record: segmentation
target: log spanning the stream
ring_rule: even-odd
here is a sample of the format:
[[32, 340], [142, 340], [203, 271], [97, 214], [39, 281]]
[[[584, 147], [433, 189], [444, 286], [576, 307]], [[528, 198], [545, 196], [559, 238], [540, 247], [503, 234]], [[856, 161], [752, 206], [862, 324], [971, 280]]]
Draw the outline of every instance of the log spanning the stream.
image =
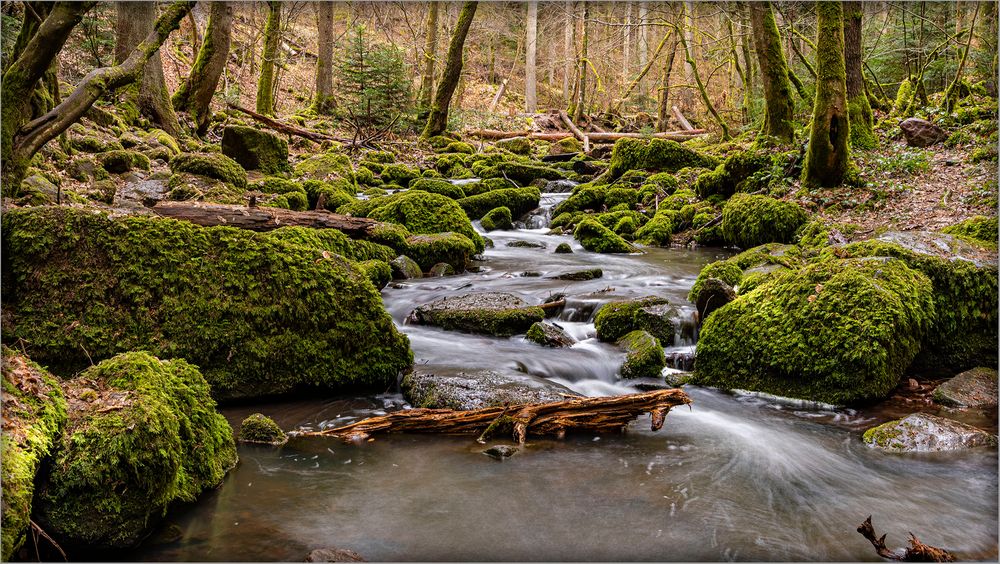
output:
[[203, 227], [226, 226], [256, 231], [268, 231], [287, 226], [338, 229], [353, 238], [367, 238], [380, 223], [372, 219], [342, 215], [323, 210], [297, 211], [268, 207], [255, 207], [187, 202], [161, 201], [152, 208], [153, 212], [163, 217], [192, 222]]
[[395, 432], [459, 434], [477, 434], [482, 438], [494, 430], [511, 429], [515, 440], [523, 444], [528, 434], [561, 436], [568, 431], [622, 431], [628, 423], [647, 412], [652, 415], [651, 430], [656, 431], [662, 428], [666, 415], [672, 407], [691, 403], [691, 399], [680, 389], [668, 389], [612, 397], [574, 398], [563, 401], [534, 404], [524, 404], [464, 411], [421, 408], [395, 412], [387, 415], [365, 419], [342, 427], [301, 434], [312, 436], [331, 436], [350, 441], [367, 440], [372, 434]]

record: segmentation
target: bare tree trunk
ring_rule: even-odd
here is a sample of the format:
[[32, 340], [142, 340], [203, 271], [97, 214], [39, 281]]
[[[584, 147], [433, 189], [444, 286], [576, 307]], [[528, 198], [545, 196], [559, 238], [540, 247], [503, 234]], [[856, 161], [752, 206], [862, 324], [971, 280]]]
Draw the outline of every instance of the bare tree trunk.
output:
[[537, 27], [538, 13], [538, 5], [537, 0], [530, 0], [527, 4], [527, 19], [526, 26], [527, 30], [526, 45], [525, 80], [525, 108], [527, 113], [531, 114], [537, 111], [536, 76]]
[[[648, 15], [648, 6], [647, 1], [643, 0], [638, 2], [639, 37], [638, 38], [639, 64], [640, 68], [645, 68], [649, 59], [649, 46]], [[644, 81], [640, 79], [638, 90], [641, 95], [645, 95], [647, 90]]]
[[[683, 43], [686, 52], [691, 49], [694, 39], [693, 14], [694, 4], [691, 0], [686, 0], [683, 5], [684, 6], [682, 22], [683, 28]], [[694, 77], [695, 73], [692, 67], [687, 61], [686, 56], [684, 67], [685, 83], [690, 86], [684, 90], [681, 95], [681, 105], [687, 110], [690, 106], [693, 96], [689, 87], [695, 82]]]
[[794, 106], [790, 81], [779, 34], [769, 2], [755, 2], [750, 4], [752, 31], [762, 79], [766, 104], [766, 117], [761, 135], [774, 138], [783, 143], [790, 143], [794, 136], [793, 118], [794, 114]]
[[217, 89], [219, 80], [225, 68], [229, 55], [231, 39], [232, 4], [224, 1], [210, 2], [210, 14], [203, 42], [191, 71], [171, 100], [176, 111], [186, 111], [195, 119], [198, 135], [203, 134], [207, 129], [211, 116], [211, 101]]
[[312, 107], [317, 114], [328, 115], [337, 107], [333, 87], [333, 80], [334, 22], [334, 12], [335, 4], [331, 2], [318, 2], [316, 6], [318, 38], [317, 45], [317, 61], [315, 81], [315, 93]]
[[476, 12], [478, 5], [478, 1], [468, 1], [463, 3], [450, 42], [445, 66], [426, 125], [422, 133], [422, 137], [429, 138], [440, 134], [447, 130], [448, 113], [452, 97], [460, 79], [463, 65], [463, 56], [464, 44]]
[[631, 35], [632, 21], [632, 1], [629, 0], [624, 3], [625, 7], [625, 22], [623, 30], [623, 50], [621, 74], [621, 80], [623, 84], [627, 84], [629, 76], [630, 64]]
[[433, 94], [433, 88], [436, 57], [439, 10], [440, 2], [433, 0], [428, 3], [425, 28], [424, 61], [418, 99], [418, 106], [420, 114], [426, 114], [430, 107]]
[[874, 149], [877, 143], [873, 130], [873, 118], [871, 106], [865, 91], [862, 69], [862, 28], [863, 4], [857, 0], [843, 3], [844, 11], [845, 64], [846, 74], [846, 87], [850, 124], [850, 142], [853, 149]]
[[[157, 50], [145, 64], [142, 78], [136, 86], [129, 89], [127, 96], [128, 103], [135, 104], [139, 114], [147, 118], [153, 124], [174, 136], [180, 135], [180, 127], [165, 84], [161, 56]], [[117, 2], [115, 59], [116, 64], [121, 64], [132, 50], [152, 31], [157, 18], [156, 2], [148, 1], [140, 2]]]
[[278, 55], [280, 36], [281, 1], [267, 1], [268, 13], [264, 33], [264, 45], [261, 60], [261, 68], [256, 99], [256, 112], [266, 115], [274, 115], [274, 108], [275, 64]]
[[580, 24], [582, 28], [582, 37], [580, 53], [578, 61], [578, 75], [579, 83], [573, 119], [580, 122], [585, 112], [587, 76], [589, 31], [588, 30], [589, 4], [581, 1], [582, 15]]
[[564, 59], [563, 92], [564, 102], [569, 105], [572, 100], [570, 92], [570, 82], [573, 72], [575, 58], [574, 54], [575, 38], [574, 40], [575, 30], [573, 14], [575, 9], [573, 0], [567, 0], [565, 3], [566, 17], [564, 31]]
[[802, 183], [807, 186], [833, 187], [841, 183], [849, 165], [849, 132], [850, 126], [847, 106], [846, 75], [844, 56], [843, 10], [840, 1], [821, 1], [816, 6], [818, 16], [817, 49], [818, 56], [816, 93], [810, 139], [803, 169]]

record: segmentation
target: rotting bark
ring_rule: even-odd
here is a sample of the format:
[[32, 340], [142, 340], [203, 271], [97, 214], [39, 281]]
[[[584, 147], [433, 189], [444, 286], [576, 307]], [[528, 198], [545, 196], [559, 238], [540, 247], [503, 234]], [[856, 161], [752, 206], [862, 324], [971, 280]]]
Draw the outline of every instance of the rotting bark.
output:
[[909, 533], [909, 547], [905, 549], [889, 550], [885, 543], [886, 533], [879, 537], [875, 531], [871, 522], [871, 515], [857, 528], [857, 532], [861, 534], [871, 543], [880, 557], [891, 560], [910, 562], [954, 562], [956, 557], [946, 550], [928, 545], [922, 543], [913, 533]]
[[422, 133], [422, 137], [429, 138], [438, 135], [446, 131], [450, 104], [462, 73], [464, 44], [478, 7], [478, 1], [466, 1], [462, 6], [450, 43], [444, 69], [425, 128]]
[[338, 229], [353, 238], [368, 238], [381, 223], [372, 219], [342, 215], [323, 210], [301, 211], [294, 211], [281, 208], [240, 206], [191, 202], [160, 201], [151, 210], [162, 217], [186, 221], [205, 227], [226, 226], [260, 232], [273, 230], [281, 227], [294, 226], [322, 229]]
[[749, 5], [751, 19], [752, 33], [763, 85], [766, 104], [766, 114], [761, 136], [772, 137], [783, 143], [790, 143], [794, 137], [794, 107], [788, 69], [781, 47], [781, 40], [770, 3], [766, 2], [754, 2]]
[[[142, 76], [137, 83], [127, 89], [126, 104], [132, 104], [141, 116], [145, 117], [151, 123], [175, 137], [180, 134], [180, 126], [165, 83], [161, 56], [158, 50], [150, 55], [143, 68]], [[138, 44], [154, 30], [157, 18], [157, 6], [155, 2], [117, 2], [115, 63], [121, 65]]]
[[[681, 389], [668, 389], [613, 397], [576, 398], [555, 402], [504, 406], [465, 411], [446, 409], [412, 409], [366, 419], [341, 427], [302, 434], [310, 436], [330, 436], [350, 441], [362, 441], [377, 433], [404, 432], [421, 433], [468, 434], [479, 436], [489, 427], [509, 429], [517, 443], [524, 443], [528, 435], [550, 435], [561, 436], [570, 431], [621, 432], [633, 420], [645, 413], [651, 413], [651, 430], [656, 431], [661, 428], [670, 409], [676, 406], [692, 403], [690, 399]], [[501, 415], [510, 419], [501, 422]]]
[[850, 124], [850, 142], [852, 147], [858, 149], [874, 149], [877, 143], [873, 129], [873, 117], [871, 105], [865, 90], [862, 68], [862, 25], [863, 7], [860, 1], [844, 2], [844, 24], [846, 87]]
[[823, 1], [816, 4], [818, 23], [817, 54], [818, 58], [817, 71], [818, 75], [811, 133], [802, 175], [803, 184], [807, 186], [835, 187], [841, 184], [849, 166], [849, 123], [846, 88], [846, 75], [844, 57], [843, 13], [840, 1]]
[[337, 105], [335, 99], [333, 84], [334, 25], [334, 2], [318, 2], [316, 6], [317, 14], [317, 29], [318, 33], [317, 44], [317, 56], [315, 80], [315, 92], [311, 108], [319, 115], [330, 115]]
[[202, 135], [207, 130], [211, 117], [211, 102], [228, 59], [231, 41], [232, 3], [223, 1], [215, 1], [210, 4], [210, 14], [203, 42], [190, 73], [174, 95], [172, 101], [175, 110], [188, 112], [195, 121], [198, 135]]
[[266, 115], [274, 115], [275, 67], [279, 49], [280, 37], [281, 1], [267, 1], [268, 13], [264, 33], [264, 44], [261, 59], [261, 67], [256, 98], [256, 109], [258, 113]]

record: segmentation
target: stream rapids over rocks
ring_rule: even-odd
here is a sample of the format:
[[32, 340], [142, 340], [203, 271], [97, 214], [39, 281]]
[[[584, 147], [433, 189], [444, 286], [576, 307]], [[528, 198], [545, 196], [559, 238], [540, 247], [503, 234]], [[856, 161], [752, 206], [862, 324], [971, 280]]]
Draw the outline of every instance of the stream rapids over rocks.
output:
[[[484, 447], [468, 437], [409, 435], [378, 436], [374, 443], [348, 444], [325, 437], [294, 437], [281, 448], [240, 444], [240, 464], [219, 488], [192, 505], [174, 510], [150, 540], [123, 559], [195, 561], [301, 561], [313, 549], [328, 547], [351, 549], [371, 561], [557, 561], [880, 560], [856, 528], [870, 514], [890, 547], [906, 545], [906, 532], [970, 559], [997, 559], [997, 457], [995, 449], [897, 456], [870, 448], [861, 441], [861, 430], [901, 415], [884, 407], [849, 409], [687, 386], [693, 405], [671, 411], [662, 430], [652, 433], [645, 415], [621, 435], [572, 434], [561, 440], [533, 437], [511, 457], [499, 461], [483, 454]], [[494, 243], [472, 271], [455, 276], [400, 281], [382, 291], [385, 307], [410, 341], [416, 370], [446, 375], [489, 369], [534, 383], [554, 382], [586, 397], [633, 393], [641, 383], [618, 378], [624, 351], [596, 339], [592, 316], [603, 303], [630, 297], [660, 295], [679, 308], [674, 345], [667, 348], [668, 372], [691, 368], [697, 336], [694, 306], [685, 299], [702, 266], [731, 254], [717, 249], [648, 248], [643, 255], [600, 255], [584, 251], [572, 237], [547, 235], [551, 208], [566, 197], [573, 184], [561, 181], [544, 188], [540, 208], [515, 224], [515, 230], [485, 233]], [[542, 347], [518, 335], [505, 339], [404, 323], [414, 307], [448, 296], [487, 291], [509, 292], [535, 305], [557, 294], [566, 294], [566, 305], [553, 321], [578, 342], [567, 348]], [[378, 395], [230, 406], [221, 410], [233, 425], [257, 410], [274, 418], [284, 430], [319, 430], [408, 407], [398, 389]], [[594, 268], [603, 270], [600, 278], [570, 282], [553, 277]], [[559, 243], [569, 243], [573, 254], [553, 253]], [[489, 445], [509, 443], [497, 437]]]

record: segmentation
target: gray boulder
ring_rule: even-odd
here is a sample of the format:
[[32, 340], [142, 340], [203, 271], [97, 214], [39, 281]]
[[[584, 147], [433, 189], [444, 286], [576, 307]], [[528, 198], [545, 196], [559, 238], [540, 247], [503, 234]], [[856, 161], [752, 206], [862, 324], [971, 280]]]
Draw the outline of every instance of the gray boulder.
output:
[[568, 347], [574, 344], [575, 340], [562, 329], [558, 326], [550, 323], [536, 322], [527, 331], [525, 338], [540, 345], [552, 347]]
[[129, 182], [115, 192], [113, 203], [114, 207], [151, 207], [164, 198], [169, 190], [168, 183], [166, 180], [143, 180], [136, 182]]
[[982, 430], [963, 423], [924, 413], [916, 413], [899, 420], [891, 421], [869, 429], [863, 435], [864, 441], [871, 446], [889, 452], [924, 452], [951, 451], [998, 444], [996, 437]]
[[416, 407], [468, 410], [501, 406], [508, 404], [544, 403], [565, 400], [564, 394], [574, 394], [569, 389], [544, 379], [522, 374], [503, 373], [491, 370], [459, 371], [452, 374], [415, 371], [405, 376], [401, 384], [403, 394], [412, 405]]
[[534, 323], [544, 319], [544, 310], [536, 306], [531, 306], [522, 299], [512, 294], [499, 292], [479, 292], [444, 298], [419, 306], [411, 312], [407, 319], [407, 323], [430, 325], [441, 327], [447, 330], [456, 330], [507, 337], [524, 332]]
[[983, 367], [978, 367], [961, 373], [940, 385], [935, 390], [933, 395], [935, 402], [956, 407], [997, 407], [998, 385], [998, 373], [996, 369]]
[[900, 123], [900, 127], [906, 139], [907, 145], [915, 147], [927, 147], [943, 141], [948, 138], [948, 133], [935, 124], [919, 118], [908, 118]]

